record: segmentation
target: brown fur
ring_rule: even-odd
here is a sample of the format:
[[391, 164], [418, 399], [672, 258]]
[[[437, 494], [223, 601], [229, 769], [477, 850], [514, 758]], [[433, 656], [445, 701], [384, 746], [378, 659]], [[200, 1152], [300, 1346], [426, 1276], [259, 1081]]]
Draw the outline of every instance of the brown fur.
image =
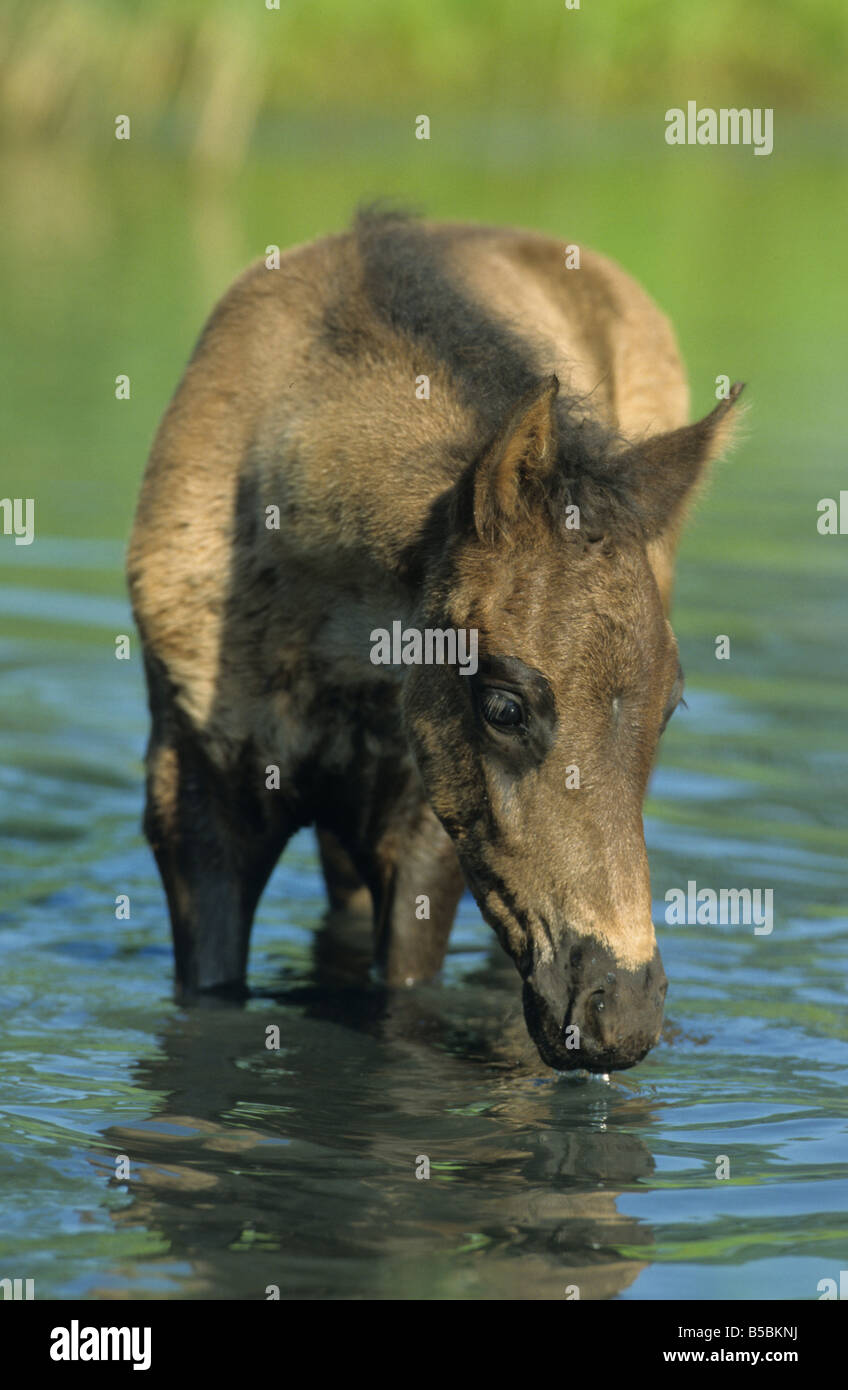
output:
[[[608, 260], [584, 251], [580, 270], [567, 271], [561, 243], [520, 231], [417, 224], [390, 215], [288, 253], [278, 271], [254, 265], [215, 309], [158, 432], [142, 488], [127, 566], [132, 599], [146, 654], [152, 716], [146, 825], [169, 897], [179, 981], [187, 991], [242, 983], [253, 910], [284, 843], [298, 826], [316, 824], [332, 903], [373, 902], [376, 954], [391, 984], [426, 978], [439, 969], [464, 880], [525, 979], [525, 1011], [544, 1058], [554, 1065], [629, 1066], [656, 1040], [662, 977], [651, 918], [641, 803], [679, 663], [667, 617], [676, 536], [706, 463], [722, 444], [729, 401], [696, 426], [685, 426], [689, 395], [669, 324], [638, 286]], [[506, 658], [534, 688], [544, 757], [486, 727], [468, 680], [451, 667], [373, 666], [369, 634], [397, 619], [416, 626], [478, 628], [481, 657]], [[595, 1041], [565, 1055], [557, 1040], [570, 1017]], [[629, 1026], [642, 1005], [627, 1003], [633, 990], [651, 993], [650, 1020]], [[568, 504], [580, 506], [580, 530], [562, 524]], [[280, 766], [281, 788], [266, 790], [267, 766]], [[580, 767], [580, 790], [565, 790], [567, 767]], [[430, 377], [430, 400], [416, 400], [415, 381]], [[265, 527], [268, 506], [280, 507], [280, 530]], [[415, 915], [421, 894], [430, 898], [429, 921]], [[585, 1010], [605, 992], [605, 1018]]]

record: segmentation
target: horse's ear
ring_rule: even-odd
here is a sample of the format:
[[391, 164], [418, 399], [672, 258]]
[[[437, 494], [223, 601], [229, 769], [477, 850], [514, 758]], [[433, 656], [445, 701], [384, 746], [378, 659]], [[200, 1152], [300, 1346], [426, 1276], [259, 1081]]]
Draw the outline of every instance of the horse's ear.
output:
[[642, 520], [646, 537], [653, 538], [671, 528], [678, 529], [687, 502], [705, 474], [707, 465], [721, 454], [730, 442], [734, 424], [732, 409], [744, 388], [744, 383], [737, 382], [730, 389], [729, 395], [700, 421], [649, 438], [615, 457], [615, 470], [626, 489], [630, 501]]
[[489, 545], [508, 529], [510, 521], [520, 513], [527, 488], [551, 474], [556, 463], [557, 443], [556, 399], [560, 385], [556, 376], [551, 376], [524, 396], [512, 412], [498, 436], [477, 465], [474, 476], [473, 508], [475, 528], [480, 539]]
[[706, 474], [709, 463], [717, 458], [729, 445], [736, 421], [734, 406], [744, 388], [744, 383], [736, 382], [730, 389], [729, 395], [700, 421], [647, 439], [616, 457], [614, 461], [615, 472], [642, 524], [650, 558], [664, 601], [668, 606], [675, 550], [688, 505]]

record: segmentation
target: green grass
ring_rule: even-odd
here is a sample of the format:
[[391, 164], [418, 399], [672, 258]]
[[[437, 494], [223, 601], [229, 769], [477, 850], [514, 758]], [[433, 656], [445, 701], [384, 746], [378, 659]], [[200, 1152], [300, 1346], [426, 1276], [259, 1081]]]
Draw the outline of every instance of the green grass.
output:
[[385, 0], [280, 0], [280, 10], [270, 10], [259, 0], [9, 0], [0, 17], [0, 119], [16, 136], [51, 135], [97, 146], [112, 139], [115, 115], [130, 114], [135, 137], [173, 140], [202, 160], [230, 162], [241, 159], [262, 119], [298, 112], [350, 111], [401, 114], [411, 127], [416, 114], [428, 114], [444, 134], [454, 111], [576, 114], [591, 119], [596, 113], [680, 105], [691, 97], [709, 105], [773, 106], [779, 119], [793, 110], [820, 115], [844, 110], [844, 76], [848, 43], [848, 9], [841, 0], [733, 0], [582, 0], [582, 9], [568, 10], [563, 0], [431, 0], [426, 5]]

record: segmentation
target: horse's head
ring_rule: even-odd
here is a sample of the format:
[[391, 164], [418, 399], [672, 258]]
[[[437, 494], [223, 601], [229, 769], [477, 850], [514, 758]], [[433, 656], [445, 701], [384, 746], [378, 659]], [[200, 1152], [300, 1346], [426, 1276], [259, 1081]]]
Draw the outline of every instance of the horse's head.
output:
[[404, 707], [409, 736], [430, 802], [455, 844], [468, 885], [523, 979], [525, 1021], [545, 1063], [557, 1069], [621, 1070], [640, 1061], [660, 1035], [666, 984], [652, 922], [650, 885], [641, 809], [658, 741], [681, 696], [683, 683], [676, 643], [664, 610], [671, 557], [687, 499], [726, 431], [725, 417], [741, 386], [702, 421], [624, 449], [610, 445], [599, 458], [586, 453], [587, 434], [558, 414], [557, 381], [551, 377], [519, 404], [497, 439], [470, 466], [440, 507], [438, 559], [434, 546], [421, 622], [478, 631], [479, 666], [473, 675], [449, 665], [416, 666], [405, 682]]

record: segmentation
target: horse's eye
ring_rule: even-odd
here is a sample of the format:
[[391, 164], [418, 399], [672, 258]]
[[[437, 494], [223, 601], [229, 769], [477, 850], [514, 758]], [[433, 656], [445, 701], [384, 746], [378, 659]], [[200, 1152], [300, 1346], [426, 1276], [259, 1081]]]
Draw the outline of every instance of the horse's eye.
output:
[[486, 721], [496, 728], [511, 730], [521, 727], [525, 724], [524, 710], [520, 700], [503, 690], [489, 688], [483, 691], [480, 701], [481, 710]]

